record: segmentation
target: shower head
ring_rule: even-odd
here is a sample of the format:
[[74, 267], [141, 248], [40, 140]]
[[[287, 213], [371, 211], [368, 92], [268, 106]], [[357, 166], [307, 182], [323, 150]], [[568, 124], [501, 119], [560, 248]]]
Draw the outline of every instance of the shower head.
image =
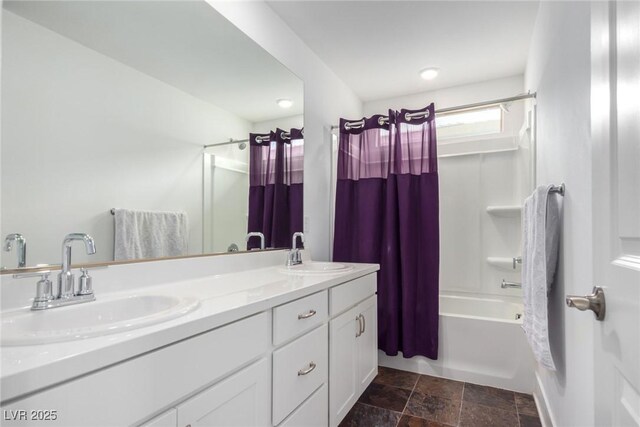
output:
[[241, 150], [244, 150], [246, 148], [246, 144], [245, 142], [241, 142], [238, 144], [238, 148]]

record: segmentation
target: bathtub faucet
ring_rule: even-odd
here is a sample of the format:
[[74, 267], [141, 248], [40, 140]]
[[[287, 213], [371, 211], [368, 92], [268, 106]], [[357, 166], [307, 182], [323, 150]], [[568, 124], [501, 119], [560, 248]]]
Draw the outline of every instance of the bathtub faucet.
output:
[[522, 288], [522, 283], [512, 282], [505, 281], [505, 279], [503, 279], [501, 285], [501, 289], [512, 288], [518, 289]]

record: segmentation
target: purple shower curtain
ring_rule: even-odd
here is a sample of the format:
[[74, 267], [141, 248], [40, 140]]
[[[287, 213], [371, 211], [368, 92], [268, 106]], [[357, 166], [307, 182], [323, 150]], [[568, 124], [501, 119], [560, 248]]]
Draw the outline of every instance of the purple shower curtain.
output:
[[[382, 267], [378, 273], [378, 345], [387, 355], [397, 355], [400, 350], [407, 359], [419, 354], [436, 360], [438, 355], [439, 285], [439, 208], [436, 139], [434, 107], [432, 103], [426, 109], [414, 110], [389, 111], [389, 120], [385, 122], [380, 114], [363, 120], [363, 127], [344, 126], [355, 121], [341, 119], [336, 200], [334, 251], [334, 261], [379, 263]], [[427, 111], [424, 117], [413, 117], [409, 114]]]
[[[292, 233], [302, 231], [303, 213], [303, 129], [291, 129], [289, 133], [277, 128], [268, 134], [249, 134], [250, 158], [249, 162], [250, 176], [248, 226], [248, 232], [258, 231], [265, 235], [265, 247], [290, 247]], [[254, 237], [247, 243], [247, 249], [259, 248], [259, 238]]]

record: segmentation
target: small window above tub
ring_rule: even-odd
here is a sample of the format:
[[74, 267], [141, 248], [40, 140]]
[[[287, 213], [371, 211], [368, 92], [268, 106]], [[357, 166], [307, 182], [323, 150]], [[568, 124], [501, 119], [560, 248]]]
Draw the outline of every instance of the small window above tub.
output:
[[472, 109], [459, 112], [445, 113], [437, 115], [436, 120], [437, 138], [440, 143], [446, 143], [450, 140], [457, 140], [502, 133], [503, 127], [503, 110], [499, 105], [491, 107]]

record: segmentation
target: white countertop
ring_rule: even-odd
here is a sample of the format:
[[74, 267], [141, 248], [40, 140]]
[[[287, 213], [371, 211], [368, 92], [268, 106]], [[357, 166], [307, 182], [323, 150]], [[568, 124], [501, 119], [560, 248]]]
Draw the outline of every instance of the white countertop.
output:
[[200, 306], [186, 315], [164, 322], [124, 332], [73, 341], [27, 346], [1, 346], [0, 401], [4, 402], [38, 390], [91, 372], [186, 338], [275, 307], [282, 304], [377, 271], [380, 267], [376, 264], [347, 264], [353, 266], [349, 271], [335, 274], [295, 275], [284, 272], [280, 265], [224, 274], [206, 276], [105, 294], [96, 291], [97, 298], [152, 294], [198, 298]]

